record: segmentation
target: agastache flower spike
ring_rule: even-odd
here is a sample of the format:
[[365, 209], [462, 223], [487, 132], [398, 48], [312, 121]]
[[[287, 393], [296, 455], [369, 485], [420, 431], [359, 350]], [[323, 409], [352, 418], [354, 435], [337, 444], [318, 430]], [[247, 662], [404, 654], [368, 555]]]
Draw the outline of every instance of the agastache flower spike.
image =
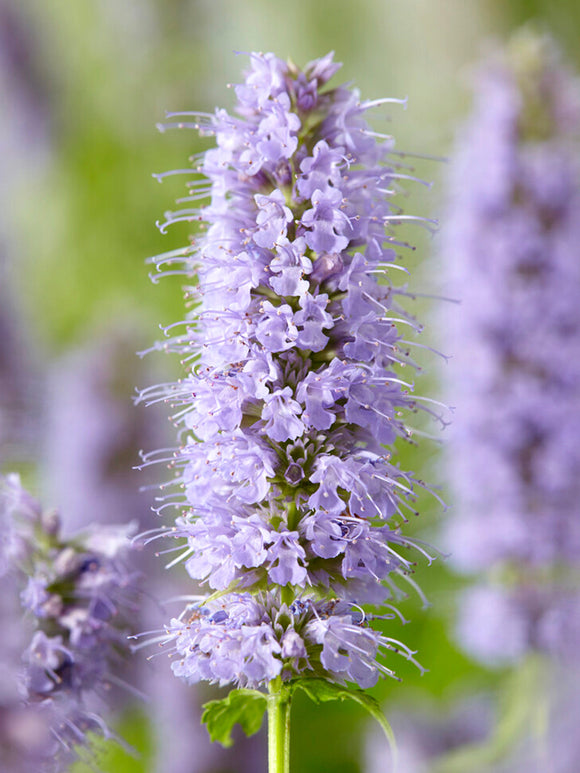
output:
[[450, 260], [451, 292], [463, 302], [450, 314], [454, 357], [448, 369], [450, 401], [458, 406], [449, 456], [458, 504], [455, 517], [449, 523], [447, 544], [460, 570], [490, 572], [497, 582], [468, 589], [460, 605], [459, 638], [471, 653], [486, 662], [516, 661], [532, 648], [568, 656], [578, 652], [580, 599], [577, 577], [580, 554], [580, 520], [577, 513], [580, 494], [580, 402], [578, 394], [580, 379], [580, 167], [578, 159], [580, 132], [580, 84], [561, 63], [551, 41], [526, 30], [515, 37], [507, 52], [494, 55], [478, 73], [474, 113], [460, 138], [451, 183], [452, 196], [444, 253]]
[[[184, 219], [207, 223], [188, 248], [154, 258], [160, 275], [176, 273], [172, 264], [181, 260], [186, 276], [197, 272], [198, 284], [186, 292], [197, 308], [184, 322], [185, 332], [162, 345], [193, 364], [182, 381], [142, 391], [141, 400], [172, 402], [183, 441], [169, 462], [177, 471], [167, 502], [185, 506], [169, 536], [187, 540], [182, 555], [190, 575], [210, 588], [208, 598], [201, 597], [170, 623], [160, 639], [173, 646], [173, 671], [184, 679], [275, 690], [306, 680], [371, 687], [381, 674], [394, 674], [383, 658], [392, 650], [413, 661], [413, 653], [395, 639], [374, 629], [359, 604], [376, 604], [392, 618], [392, 603], [402, 594], [394, 580], [408, 577], [413, 565], [400, 552], [413, 545], [398, 530], [421, 482], [399, 468], [382, 445], [410, 435], [399, 411], [416, 408], [410, 389], [396, 374], [398, 364], [411, 365], [397, 323], [416, 324], [392, 299], [395, 293], [387, 267], [397, 258], [393, 229], [400, 217], [388, 201], [399, 174], [387, 163], [393, 140], [377, 140], [364, 115], [378, 103], [362, 103], [355, 89], [323, 87], [338, 68], [330, 55], [307, 65], [303, 72], [270, 54], [250, 54], [250, 70], [244, 83], [236, 88], [238, 118], [218, 109], [213, 115], [183, 113], [184, 124], [216, 138], [216, 146], [197, 158], [195, 190], [203, 189], [209, 203]], [[183, 210], [167, 213], [161, 229], [185, 218]]]

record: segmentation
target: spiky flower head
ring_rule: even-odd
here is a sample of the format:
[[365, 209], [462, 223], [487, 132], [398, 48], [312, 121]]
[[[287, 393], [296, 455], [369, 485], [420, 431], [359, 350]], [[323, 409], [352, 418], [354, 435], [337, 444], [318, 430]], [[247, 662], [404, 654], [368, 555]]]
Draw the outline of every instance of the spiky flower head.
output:
[[445, 334], [454, 336], [454, 358], [448, 370], [448, 399], [458, 407], [450, 458], [458, 505], [456, 517], [450, 522], [448, 544], [458, 566], [469, 571], [493, 570], [498, 586], [471, 590], [462, 604], [460, 634], [467, 647], [485, 659], [511, 659], [534, 647], [556, 651], [577, 649], [577, 610], [579, 601], [576, 575], [580, 554], [580, 521], [577, 516], [580, 493], [580, 304], [580, 170], [578, 148], [580, 125], [580, 84], [561, 63], [552, 41], [527, 30], [516, 35], [507, 50], [491, 57], [477, 75], [474, 112], [459, 140], [451, 178], [451, 203], [443, 253], [449, 260], [453, 292], [462, 302]]
[[412, 364], [399, 326], [419, 327], [396, 301], [406, 291], [393, 286], [390, 271], [400, 245], [391, 227], [407, 218], [389, 200], [404, 174], [388, 161], [394, 141], [370, 130], [365, 117], [368, 110], [391, 100], [362, 101], [355, 89], [325, 86], [339, 68], [329, 55], [308, 64], [302, 71], [270, 54], [252, 54], [245, 82], [235, 87], [236, 112], [174, 114], [177, 127], [193, 128], [215, 138], [216, 146], [194, 158], [194, 169], [177, 170], [193, 176], [184, 208], [167, 214], [160, 230], [180, 221], [205, 223], [189, 247], [155, 258], [159, 275], [175, 273], [174, 263], [183, 263], [183, 273], [197, 278], [187, 290], [194, 310], [183, 322], [183, 332], [161, 346], [181, 354], [189, 372], [180, 382], [143, 391], [142, 400], [172, 402], [183, 443], [170, 455], [159, 455], [178, 471], [163, 507], [176, 503], [185, 507], [169, 535], [188, 541], [181, 556], [191, 577], [208, 587], [211, 598], [199, 597], [167, 627], [166, 639], [175, 645], [173, 670], [191, 683], [202, 679], [251, 687], [262, 686], [277, 677], [317, 676], [368, 687], [392, 668], [376, 660], [381, 650], [397, 650], [412, 659], [412, 653], [389, 635], [375, 630], [361, 604], [375, 604], [392, 619], [395, 601], [402, 594], [395, 582], [412, 571], [412, 563], [401, 553], [411, 543], [399, 532], [417, 482], [391, 459], [395, 439], [410, 436], [400, 411], [417, 407], [399, 368]]

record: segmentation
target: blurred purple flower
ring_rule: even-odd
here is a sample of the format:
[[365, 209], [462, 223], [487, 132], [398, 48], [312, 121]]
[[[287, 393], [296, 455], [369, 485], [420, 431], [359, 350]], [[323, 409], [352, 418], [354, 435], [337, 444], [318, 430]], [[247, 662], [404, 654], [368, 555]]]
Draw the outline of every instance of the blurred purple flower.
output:
[[[433, 773], [437, 770], [445, 770], [446, 755], [454, 752], [461, 748], [484, 743], [493, 726], [493, 710], [491, 702], [484, 695], [459, 701], [450, 707], [443, 707], [426, 702], [391, 712], [390, 718], [397, 741], [398, 755], [397, 766], [393, 764], [383, 737], [376, 733], [370, 734], [366, 747], [366, 758], [365, 773]], [[460, 770], [450, 765], [447, 770]], [[491, 768], [485, 767], [486, 773], [492, 773]]]
[[580, 124], [580, 83], [563, 67], [550, 40], [526, 31], [515, 37], [507, 53], [494, 55], [477, 74], [474, 112], [459, 138], [451, 176], [451, 204], [443, 251], [449, 260], [454, 296], [462, 300], [444, 335], [455, 337], [454, 358], [448, 369], [448, 399], [458, 407], [451, 448], [452, 476], [457, 498], [457, 515], [449, 522], [447, 542], [459, 569], [474, 572], [502, 568], [506, 585], [470, 591], [462, 607], [458, 635], [468, 649], [478, 657], [495, 662], [518, 657], [532, 646], [567, 653], [575, 649], [565, 637], [556, 642], [556, 626], [550, 625], [549, 644], [541, 629], [562, 598], [579, 592], [575, 576], [580, 558], [580, 520], [577, 516], [580, 493], [580, 293], [580, 166], [578, 159]]
[[[128, 656], [127, 628], [129, 616], [134, 613], [137, 588], [137, 575], [129, 566], [130, 537], [135, 525], [101, 527], [65, 539], [61, 534], [58, 516], [54, 511], [43, 511], [39, 503], [22, 489], [17, 475], [0, 478], [0, 516], [3, 538], [0, 547], [3, 580], [9, 583], [9, 589], [24, 585], [19, 597], [29, 613], [30, 641], [26, 647], [20, 635], [22, 650], [17, 687], [21, 704], [30, 710], [32, 722], [37, 715], [44, 721], [46, 734], [52, 739], [37, 770], [50, 770], [55, 760], [68, 759], [74, 747], [83, 742], [88, 731], [96, 729], [108, 732], [104, 722], [92, 709], [93, 698], [97, 698], [106, 706], [109, 687], [123, 682], [120, 675], [124, 656]], [[5, 621], [5, 628], [17, 624], [15, 619]]]

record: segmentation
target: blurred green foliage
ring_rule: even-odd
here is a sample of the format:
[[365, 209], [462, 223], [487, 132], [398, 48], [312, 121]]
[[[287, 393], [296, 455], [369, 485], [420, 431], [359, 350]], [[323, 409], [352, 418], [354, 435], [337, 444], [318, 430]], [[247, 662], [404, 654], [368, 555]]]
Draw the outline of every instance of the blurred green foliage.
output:
[[95, 735], [91, 737], [88, 748], [79, 750], [80, 759], [69, 767], [69, 773], [94, 773], [96, 767], [104, 773], [119, 771], [126, 773], [146, 773], [150, 768], [150, 761], [152, 757], [151, 737], [146, 714], [140, 710], [135, 710], [128, 713], [118, 721], [116, 729], [119, 738], [123, 739], [122, 743]]

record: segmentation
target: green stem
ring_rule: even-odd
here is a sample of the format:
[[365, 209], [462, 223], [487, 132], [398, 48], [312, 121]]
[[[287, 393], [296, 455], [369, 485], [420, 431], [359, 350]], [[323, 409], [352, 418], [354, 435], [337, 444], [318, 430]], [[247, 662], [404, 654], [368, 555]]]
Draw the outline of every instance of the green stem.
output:
[[268, 773], [289, 773], [290, 769], [289, 763], [290, 751], [290, 718], [291, 700], [289, 692], [279, 678], [270, 682], [268, 700]]

